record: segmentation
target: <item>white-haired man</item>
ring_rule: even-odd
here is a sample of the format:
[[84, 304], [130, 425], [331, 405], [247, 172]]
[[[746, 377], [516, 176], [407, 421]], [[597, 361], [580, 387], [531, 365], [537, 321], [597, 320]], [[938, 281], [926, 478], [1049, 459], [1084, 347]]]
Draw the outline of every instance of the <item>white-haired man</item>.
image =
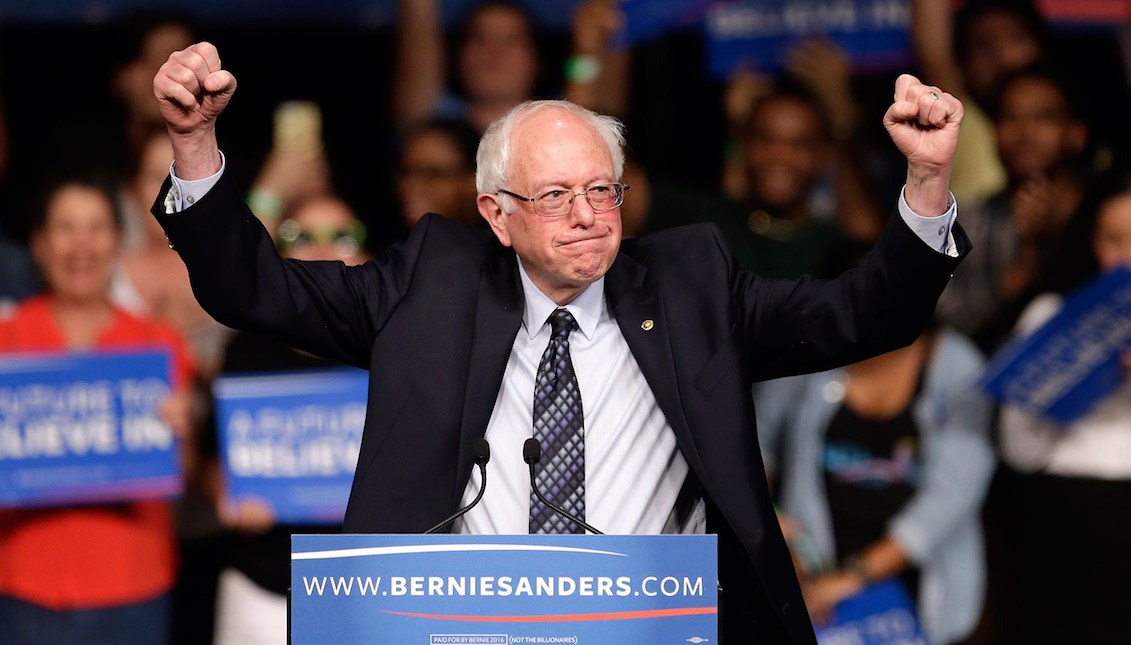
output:
[[[213, 125], [237, 86], [211, 45], [203, 43], [172, 55], [153, 82], [176, 149], [173, 175], [153, 210], [187, 265], [200, 301], [221, 323], [268, 333], [308, 351], [372, 369], [366, 429], [343, 530], [354, 532], [421, 532], [479, 491], [472, 472], [474, 442], [485, 435], [492, 445], [491, 488], [456, 530], [499, 533], [578, 529], [533, 501], [520, 446], [532, 434], [543, 444], [560, 478], [544, 485], [564, 494], [554, 501], [610, 533], [710, 532], [719, 534], [722, 638], [728, 643], [814, 642], [813, 632], [772, 507], [756, 436], [750, 386], [754, 381], [846, 364], [907, 344], [919, 335], [967, 243], [957, 227], [947, 185], [962, 108], [955, 98], [903, 75], [884, 123], [909, 161], [907, 184], [892, 222], [863, 266], [833, 281], [770, 282], [738, 268], [714, 227], [693, 227], [622, 241], [619, 208], [624, 198], [622, 136], [616, 122], [563, 102], [525, 103], [489, 127], [478, 155], [478, 208], [493, 234], [436, 217], [424, 217], [409, 239], [361, 268], [281, 260], [224, 171]], [[547, 398], [569, 421], [548, 429]]]

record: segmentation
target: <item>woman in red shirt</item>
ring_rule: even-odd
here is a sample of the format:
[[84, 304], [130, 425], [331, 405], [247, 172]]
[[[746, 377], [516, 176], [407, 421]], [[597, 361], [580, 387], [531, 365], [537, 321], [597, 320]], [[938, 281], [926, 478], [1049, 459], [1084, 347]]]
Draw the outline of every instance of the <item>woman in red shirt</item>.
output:
[[[169, 594], [176, 574], [176, 549], [170, 504], [164, 499], [67, 507], [0, 509], [0, 641], [12, 645], [78, 642], [101, 645], [165, 645], [168, 641]], [[25, 301], [7, 318], [0, 320], [0, 353], [18, 351], [81, 351], [162, 346], [171, 350], [174, 387], [182, 393], [192, 375], [192, 364], [183, 339], [167, 324], [137, 318], [113, 306], [106, 295], [118, 250], [120, 226], [110, 194], [94, 184], [67, 181], [50, 192], [33, 233], [32, 251], [48, 290]], [[183, 432], [188, 424], [174, 421], [175, 415], [165, 415]]]

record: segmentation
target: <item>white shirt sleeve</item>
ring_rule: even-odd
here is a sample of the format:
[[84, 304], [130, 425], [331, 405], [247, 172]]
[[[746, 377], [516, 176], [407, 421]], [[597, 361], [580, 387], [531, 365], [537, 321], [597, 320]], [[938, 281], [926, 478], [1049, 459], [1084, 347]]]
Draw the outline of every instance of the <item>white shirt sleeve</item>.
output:
[[901, 190], [898, 206], [899, 213], [911, 230], [930, 247], [951, 257], [957, 257], [958, 253], [956, 244], [951, 230], [956, 217], [957, 211], [955, 200], [952, 193], [948, 199], [948, 210], [941, 215], [930, 217], [921, 216], [913, 211], [906, 202], [904, 194], [905, 188]]
[[175, 171], [175, 163], [170, 164], [170, 170], [171, 186], [163, 201], [166, 215], [181, 212], [193, 205], [213, 188], [218, 182], [226, 167], [226, 161], [224, 154], [220, 151], [221, 161], [221, 168], [214, 174], [204, 179], [188, 181], [177, 178]]

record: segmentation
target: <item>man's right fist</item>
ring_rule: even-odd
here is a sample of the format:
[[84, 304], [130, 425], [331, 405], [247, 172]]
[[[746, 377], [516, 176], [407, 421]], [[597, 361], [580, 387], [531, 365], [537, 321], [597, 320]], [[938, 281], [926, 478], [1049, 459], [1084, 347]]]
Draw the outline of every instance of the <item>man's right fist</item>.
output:
[[231, 73], [222, 69], [218, 51], [211, 43], [201, 42], [180, 51], [174, 52], [158, 71], [153, 82], [154, 93], [171, 133], [182, 135], [193, 135], [212, 128], [216, 117], [223, 111], [236, 88], [236, 79]]

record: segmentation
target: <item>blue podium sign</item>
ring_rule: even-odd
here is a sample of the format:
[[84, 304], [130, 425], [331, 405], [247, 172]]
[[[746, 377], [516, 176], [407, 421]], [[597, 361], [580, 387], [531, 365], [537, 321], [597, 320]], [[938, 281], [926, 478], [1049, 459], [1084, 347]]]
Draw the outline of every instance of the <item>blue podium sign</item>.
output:
[[1117, 387], [1124, 379], [1120, 357], [1131, 345], [1131, 270], [1118, 269], [1104, 275], [1067, 299], [1062, 309], [1042, 327], [1030, 335], [1006, 346], [993, 359], [981, 381], [982, 386], [990, 395], [1066, 425], [1086, 412], [1098, 401]]
[[0, 506], [36, 506], [167, 497], [181, 492], [177, 446], [172, 431], [158, 415], [159, 405], [170, 393], [170, 359], [165, 350], [96, 354], [16, 354], [0, 357]]
[[296, 535], [292, 537], [291, 645], [322, 645], [326, 643], [424, 645], [467, 643], [647, 643], [655, 645], [717, 642], [717, 537], [712, 535], [679, 536], [445, 535]]
[[276, 520], [286, 523], [336, 523], [342, 521], [359, 452], [367, 405], [367, 372], [349, 367], [324, 370], [220, 377], [214, 385], [221, 456], [229, 499], [253, 498], [272, 507]]

